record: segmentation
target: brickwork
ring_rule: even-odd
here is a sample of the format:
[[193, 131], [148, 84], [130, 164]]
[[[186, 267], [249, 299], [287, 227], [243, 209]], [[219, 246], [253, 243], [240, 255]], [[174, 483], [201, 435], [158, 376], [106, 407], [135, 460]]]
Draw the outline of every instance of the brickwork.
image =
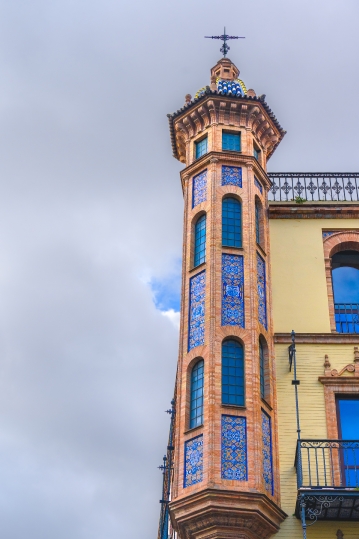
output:
[[[280, 506], [275, 374], [271, 307], [268, 202], [267, 196], [270, 183], [265, 172], [267, 155], [279, 141], [281, 136], [274, 122], [260, 103], [247, 104], [213, 95], [209, 99], [179, 116], [174, 123], [179, 152], [185, 159], [186, 167], [181, 174], [185, 206], [184, 223], [181, 322], [176, 403], [176, 435], [174, 479], [170, 509], [173, 526], [179, 530], [182, 538], [247, 538], [268, 537], [276, 531], [285, 516]], [[228, 337], [237, 339], [243, 344], [245, 355], [245, 407], [222, 405], [221, 392], [221, 354], [222, 340]], [[221, 424], [223, 414], [245, 419], [246, 432], [247, 476], [239, 480], [221, 478]], [[244, 328], [234, 325], [222, 326], [222, 254], [243, 255], [244, 269]], [[206, 270], [205, 301], [205, 343], [188, 350], [189, 290], [191, 278]], [[222, 198], [227, 195], [237, 197], [242, 203], [242, 248], [222, 247]], [[189, 372], [197, 357], [204, 359], [204, 425], [189, 430]], [[203, 469], [201, 481], [184, 486], [184, 443], [203, 435]], [[193, 224], [202, 212], [207, 216], [207, 254], [205, 263], [193, 269]], [[272, 429], [273, 494], [263, 475], [263, 453], [262, 408], [270, 419]], [[267, 329], [258, 322], [257, 261], [258, 252], [266, 265]], [[267, 360], [266, 402], [260, 396], [259, 336], [265, 340]], [[200, 174], [207, 169], [207, 187], [206, 200], [200, 200], [193, 208], [193, 177]], [[222, 151], [222, 129], [241, 133], [241, 152]], [[234, 185], [222, 185], [222, 166], [241, 168], [243, 178]], [[261, 227], [262, 237], [260, 246], [256, 245], [255, 200], [259, 201], [263, 209]], [[194, 156], [194, 141], [201, 139], [205, 133], [208, 137], [208, 153], [196, 160]], [[217, 508], [215, 521], [209, 516], [208, 508], [213, 503]], [[260, 148], [260, 163], [253, 156], [253, 144]], [[234, 516], [231, 525], [227, 515]]]

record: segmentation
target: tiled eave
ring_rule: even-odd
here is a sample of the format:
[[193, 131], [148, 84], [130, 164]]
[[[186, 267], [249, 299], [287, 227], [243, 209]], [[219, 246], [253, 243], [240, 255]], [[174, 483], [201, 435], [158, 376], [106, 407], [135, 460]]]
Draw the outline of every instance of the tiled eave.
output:
[[174, 128], [174, 121], [182, 115], [187, 113], [190, 110], [198, 105], [198, 103], [202, 102], [214, 96], [220, 97], [221, 100], [226, 101], [246, 101], [259, 103], [264, 109], [280, 134], [280, 138], [271, 151], [271, 155], [279, 143], [286, 133], [286, 131], [282, 128], [277, 119], [265, 100], [265, 95], [259, 96], [250, 96], [246, 95], [242, 96], [227, 96], [214, 91], [207, 87], [205, 94], [197, 98], [195, 98], [190, 102], [185, 104], [183, 107], [172, 114], [168, 114], [170, 134], [173, 156], [177, 159], [179, 159]]
[[359, 218], [359, 202], [333, 202], [323, 201], [321, 202], [307, 202], [303, 204], [291, 203], [269, 202], [269, 219], [345, 219]]

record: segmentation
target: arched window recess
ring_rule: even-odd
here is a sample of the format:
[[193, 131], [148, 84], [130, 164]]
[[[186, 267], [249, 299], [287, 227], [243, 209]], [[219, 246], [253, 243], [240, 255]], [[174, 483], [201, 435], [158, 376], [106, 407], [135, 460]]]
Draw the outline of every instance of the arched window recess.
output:
[[339, 333], [355, 333], [359, 334], [359, 250], [343, 250], [334, 254], [331, 259], [332, 281], [334, 300], [335, 321], [336, 331]]
[[245, 400], [244, 358], [244, 352], [243, 345], [235, 339], [226, 339], [222, 344], [222, 403], [224, 404], [238, 406], [244, 406]]
[[241, 203], [237, 198], [231, 197], [225, 197], [222, 201], [222, 245], [229, 247], [242, 247], [242, 207]]

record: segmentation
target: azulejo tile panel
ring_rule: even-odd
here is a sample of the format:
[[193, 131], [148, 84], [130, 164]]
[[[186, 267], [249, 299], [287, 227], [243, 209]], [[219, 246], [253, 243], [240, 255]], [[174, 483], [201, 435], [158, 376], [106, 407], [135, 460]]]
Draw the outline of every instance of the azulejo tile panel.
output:
[[225, 165], [222, 166], [222, 186], [225, 185], [234, 185], [238, 187], [242, 187], [242, 168], [240, 167], [223, 166]]
[[262, 185], [256, 177], [255, 175], [254, 177], [254, 183], [255, 185], [259, 190], [261, 194], [263, 193], [263, 189]]
[[262, 447], [263, 469], [263, 474], [264, 484], [266, 491], [273, 495], [274, 491], [273, 475], [272, 460], [272, 441], [271, 424], [271, 420], [269, 416], [262, 410]]
[[204, 171], [197, 175], [193, 177], [192, 203], [192, 208], [203, 202], [207, 201], [207, 170]]
[[221, 426], [221, 477], [224, 479], [239, 480], [243, 481], [247, 480], [247, 451], [246, 428], [246, 418], [227, 415], [222, 415]]
[[244, 269], [243, 256], [237, 255], [222, 254], [222, 326], [231, 325], [236, 325], [245, 328], [244, 305]]
[[190, 279], [189, 315], [189, 328], [188, 347], [188, 351], [196, 347], [204, 344], [205, 328], [205, 293], [206, 275], [205, 270]]
[[323, 231], [322, 233], [323, 239], [324, 239], [330, 236], [336, 232], [337, 231]]
[[193, 485], [202, 481], [203, 479], [203, 434], [185, 442], [184, 475], [184, 488]]
[[258, 319], [261, 324], [267, 329], [267, 319], [266, 296], [266, 271], [265, 262], [257, 252], [257, 284], [258, 306]]

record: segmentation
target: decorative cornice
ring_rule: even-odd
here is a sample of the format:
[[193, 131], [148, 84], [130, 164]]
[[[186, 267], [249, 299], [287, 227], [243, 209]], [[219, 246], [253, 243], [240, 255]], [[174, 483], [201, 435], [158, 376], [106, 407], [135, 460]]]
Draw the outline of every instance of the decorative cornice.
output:
[[173, 114], [168, 114], [171, 142], [174, 157], [182, 162], [186, 162], [185, 144], [188, 139], [193, 137], [210, 125], [217, 124], [247, 128], [248, 127], [253, 131], [267, 153], [267, 160], [271, 156], [275, 149], [286, 133], [281, 126], [262, 96], [258, 97], [246, 95], [242, 96], [226, 96], [219, 94], [208, 87], [203, 95], [186, 104]]
[[182, 187], [184, 186], [185, 181], [185, 177], [189, 177], [194, 176], [210, 164], [215, 162], [227, 165], [251, 167], [257, 176], [262, 182], [267, 190], [269, 190], [271, 183], [265, 171], [254, 157], [243, 154], [239, 152], [225, 152], [227, 151], [217, 152], [211, 151], [196, 160], [180, 172]]
[[327, 218], [334, 219], [346, 219], [359, 218], [359, 202], [335, 202], [303, 203], [305, 204], [289, 203], [269, 202], [269, 217], [272, 219], [323, 219]]
[[[359, 335], [355, 334], [324, 333], [296, 333], [296, 343], [305, 344], [359, 344]], [[274, 333], [274, 343], [279, 344], [291, 344], [292, 340], [291, 337], [291, 333]]]
[[182, 539], [199, 539], [203, 537], [217, 539], [224, 538], [267, 539], [279, 530], [280, 525], [288, 515], [264, 494], [253, 492], [242, 492], [226, 490], [207, 489], [170, 502], [170, 511], [172, 524], [175, 530], [179, 532]]

